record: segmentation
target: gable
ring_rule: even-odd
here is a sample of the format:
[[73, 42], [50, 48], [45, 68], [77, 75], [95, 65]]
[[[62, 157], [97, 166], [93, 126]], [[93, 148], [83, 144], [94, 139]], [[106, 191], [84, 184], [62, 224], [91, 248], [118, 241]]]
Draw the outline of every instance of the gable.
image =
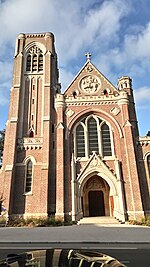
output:
[[101, 174], [106, 176], [110, 178], [112, 181], [116, 182], [117, 178], [117, 177], [110, 169], [102, 159], [95, 153], [97, 152], [93, 152], [93, 154], [89, 159], [85, 166], [80, 170], [80, 172], [77, 177], [78, 182], [82, 183], [83, 179], [89, 175], [89, 173], [94, 173], [95, 171], [101, 173]]
[[117, 93], [118, 95], [118, 91], [117, 89], [101, 72], [92, 64], [90, 60], [87, 60], [85, 64], [78, 74], [77, 74], [64, 93], [65, 96], [68, 97], [72, 97], [72, 95], [75, 99], [78, 96], [88, 96], [92, 95], [99, 96], [107, 94], [113, 94], [113, 95]]

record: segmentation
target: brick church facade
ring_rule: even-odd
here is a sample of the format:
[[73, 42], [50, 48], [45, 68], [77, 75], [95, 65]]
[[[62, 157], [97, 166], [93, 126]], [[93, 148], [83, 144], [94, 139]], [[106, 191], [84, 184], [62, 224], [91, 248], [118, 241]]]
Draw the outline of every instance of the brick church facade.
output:
[[52, 33], [40, 34], [20, 34], [17, 39], [16, 45], [12, 86], [10, 92], [10, 102], [9, 115], [7, 123], [2, 167], [0, 171], [0, 194], [3, 195], [5, 207], [10, 215], [29, 217], [33, 216], [37, 217], [55, 214], [55, 218], [69, 218], [74, 221], [86, 216], [109, 216], [114, 217], [123, 222], [129, 219], [138, 220], [150, 212], [149, 192], [150, 188], [150, 136], [139, 137], [131, 78], [124, 76], [119, 79], [117, 89], [92, 63], [88, 52], [85, 64], [65, 91], [61, 93], [58, 79], [57, 56], [54, 45], [54, 37]]

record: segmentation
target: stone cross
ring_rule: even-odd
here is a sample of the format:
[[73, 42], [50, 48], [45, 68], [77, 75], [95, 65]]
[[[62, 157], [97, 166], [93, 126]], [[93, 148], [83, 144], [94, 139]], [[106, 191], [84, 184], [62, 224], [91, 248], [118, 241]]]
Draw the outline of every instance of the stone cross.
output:
[[90, 60], [91, 55], [92, 56], [90, 52], [87, 52], [85, 55], [87, 60], [91, 61]]

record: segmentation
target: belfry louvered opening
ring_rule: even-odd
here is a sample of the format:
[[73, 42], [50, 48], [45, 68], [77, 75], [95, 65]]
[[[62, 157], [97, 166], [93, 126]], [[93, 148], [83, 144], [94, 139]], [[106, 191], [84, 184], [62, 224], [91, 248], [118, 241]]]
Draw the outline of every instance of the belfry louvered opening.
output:
[[39, 49], [39, 48], [35, 46], [33, 47], [28, 51], [26, 59], [26, 71], [29, 72], [38, 72], [43, 71], [43, 55], [41, 49]]

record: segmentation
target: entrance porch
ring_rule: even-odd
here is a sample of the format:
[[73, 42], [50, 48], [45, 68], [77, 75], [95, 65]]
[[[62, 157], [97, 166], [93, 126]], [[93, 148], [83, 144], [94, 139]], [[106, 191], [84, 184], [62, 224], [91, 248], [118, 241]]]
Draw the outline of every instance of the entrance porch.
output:
[[[82, 193], [82, 207], [83, 217], [88, 217], [107, 216], [113, 216], [113, 215], [112, 195], [110, 199], [110, 188], [106, 181], [104, 180], [100, 177], [96, 175], [94, 175], [94, 176], [88, 179], [84, 185]], [[111, 198], [111, 202], [110, 200]]]

